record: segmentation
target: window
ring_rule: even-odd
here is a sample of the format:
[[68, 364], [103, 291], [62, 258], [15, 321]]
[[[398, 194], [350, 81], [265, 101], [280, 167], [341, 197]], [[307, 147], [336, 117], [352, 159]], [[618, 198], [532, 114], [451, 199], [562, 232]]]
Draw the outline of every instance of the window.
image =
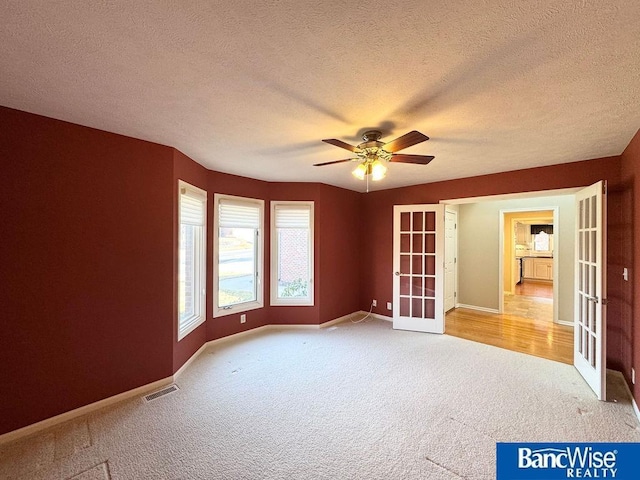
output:
[[553, 224], [541, 224], [537, 225], [530, 225], [533, 246], [533, 250], [539, 252], [549, 252], [553, 250]]
[[178, 339], [179, 341], [205, 321], [206, 273], [206, 215], [207, 193], [182, 181], [179, 181], [179, 215], [178, 266]]
[[534, 251], [542, 251], [546, 252], [552, 250], [550, 242], [551, 236], [544, 231], [541, 231], [540, 233], [533, 235], [534, 241]]
[[271, 220], [272, 224], [271, 235], [271, 305], [313, 305], [314, 301], [313, 290], [313, 216], [314, 206], [313, 202], [271, 202]]
[[215, 216], [214, 259], [214, 317], [263, 307], [262, 260], [263, 245], [262, 234], [264, 202], [260, 200], [215, 194], [214, 198]]

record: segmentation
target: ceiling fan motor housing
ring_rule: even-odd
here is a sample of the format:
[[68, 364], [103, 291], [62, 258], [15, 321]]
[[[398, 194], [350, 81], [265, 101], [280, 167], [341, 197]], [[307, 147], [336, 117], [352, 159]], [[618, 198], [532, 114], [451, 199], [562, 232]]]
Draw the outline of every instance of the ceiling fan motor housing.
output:
[[365, 131], [362, 137], [365, 143], [361, 143], [358, 147], [359, 148], [382, 147], [384, 143], [379, 141], [382, 135], [380, 131], [375, 130]]

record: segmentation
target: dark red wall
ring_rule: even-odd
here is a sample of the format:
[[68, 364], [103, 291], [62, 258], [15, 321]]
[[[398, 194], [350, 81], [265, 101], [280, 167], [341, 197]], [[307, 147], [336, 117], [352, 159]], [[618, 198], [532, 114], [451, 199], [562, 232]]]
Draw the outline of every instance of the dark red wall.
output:
[[[638, 274], [640, 270], [640, 245], [635, 241], [639, 235], [635, 233], [640, 227], [640, 194], [634, 184], [640, 177], [640, 132], [639, 130], [621, 156], [622, 195], [621, 206], [618, 218], [619, 226], [618, 231], [620, 239], [620, 255], [625, 266], [629, 267], [631, 275], [629, 283], [619, 280], [622, 285], [619, 294], [621, 306], [621, 322], [619, 335], [622, 360], [621, 369], [633, 391], [636, 402], [640, 404], [640, 340], [640, 311], [635, 304], [635, 299], [640, 297], [640, 278]], [[636, 385], [631, 384], [631, 366], [636, 370]]]
[[[173, 187], [174, 191], [173, 212], [173, 223], [174, 227], [172, 252], [177, 252], [179, 235], [178, 227], [179, 193], [178, 180], [182, 180], [205, 191], [208, 189], [209, 171], [179, 151], [173, 148]], [[201, 325], [178, 342], [177, 328], [178, 320], [177, 304], [177, 293], [178, 267], [178, 256], [174, 254], [173, 267], [173, 311], [173, 372], [177, 371], [207, 340], [206, 322]], [[211, 235], [207, 235], [207, 257], [206, 261], [207, 269], [207, 276], [206, 283], [208, 287], [212, 284], [211, 274], [212, 254], [212, 247], [213, 243]], [[208, 193], [207, 210], [207, 226], [212, 225], [213, 214], [212, 207], [213, 195]], [[212, 308], [210, 297], [207, 295], [206, 318], [211, 318]]]
[[367, 260], [362, 256], [362, 244], [368, 241], [363, 231], [362, 204], [362, 195], [355, 192], [321, 184], [320, 188], [321, 198], [318, 214], [319, 222], [316, 242], [319, 246], [316, 262], [320, 267], [316, 269], [320, 290], [320, 295], [316, 302], [320, 309], [319, 316], [320, 323], [335, 319], [359, 310], [360, 278], [361, 265]]
[[[213, 234], [212, 230], [213, 222], [213, 197], [215, 193], [239, 196], [265, 200], [265, 215], [264, 256], [268, 255], [270, 245], [268, 231], [270, 219], [268, 206], [269, 183], [263, 181], [217, 172], [209, 171], [208, 186], [207, 190], [210, 198], [209, 206], [210, 213], [209, 217], [208, 240], [212, 246]], [[263, 308], [246, 312], [246, 323], [240, 324], [240, 314], [232, 314], [212, 319], [213, 303], [212, 295], [208, 295], [208, 318], [206, 323], [207, 341], [216, 339], [269, 324], [268, 308]], [[213, 285], [213, 256], [212, 249], [209, 249], [211, 260], [207, 267], [207, 279], [208, 285]], [[264, 293], [265, 305], [268, 305], [269, 283], [266, 280]], [[269, 279], [269, 266], [267, 261], [264, 266], [264, 278]]]
[[372, 299], [377, 299], [379, 305], [373, 311], [387, 316], [386, 302], [392, 301], [392, 241], [393, 205], [404, 204], [437, 203], [442, 200], [587, 186], [601, 180], [607, 180], [609, 188], [608, 203], [608, 282], [609, 311], [607, 347], [609, 368], [630, 371], [629, 354], [625, 353], [624, 346], [630, 333], [630, 324], [622, 314], [626, 300], [622, 300], [621, 272], [623, 260], [620, 256], [626, 236], [622, 235], [618, 226], [622, 220], [618, 219], [623, 191], [627, 188], [620, 179], [621, 161], [619, 156], [468, 178], [369, 193], [364, 198], [365, 237], [371, 240], [364, 245], [364, 257], [376, 260], [362, 262], [363, 279], [360, 300], [360, 308], [368, 310]]
[[[319, 250], [323, 249], [320, 242], [321, 222], [322, 200], [320, 192], [322, 185], [313, 183], [284, 183], [277, 182], [269, 184], [269, 201], [314, 201], [314, 270], [316, 274], [313, 280], [314, 286], [314, 305], [297, 307], [285, 306], [277, 306], [269, 307], [269, 323], [286, 325], [295, 324], [321, 324], [319, 303], [320, 293], [320, 277], [317, 273], [320, 267], [320, 257]], [[268, 296], [265, 303], [269, 304]]]
[[[207, 341], [269, 324], [318, 324], [357, 310], [359, 286], [358, 249], [360, 194], [320, 184], [266, 182], [207, 170], [175, 149], [1, 107], [2, 211], [4, 223], [1, 259], [3, 312], [0, 385], [11, 385], [11, 395], [3, 393], [0, 405], [0, 434], [172, 375]], [[265, 307], [247, 312], [247, 322], [241, 325], [238, 314], [212, 318], [212, 295], [207, 296], [207, 322], [177, 342], [177, 226], [179, 178], [208, 192], [207, 285], [212, 286], [213, 262], [213, 195], [219, 193], [265, 199]], [[269, 307], [270, 200], [313, 200], [315, 204], [315, 305], [311, 307]]]
[[0, 257], [0, 434], [172, 375], [173, 247], [173, 160], [170, 148], [135, 139], [0, 107], [0, 158], [3, 164], [0, 179], [0, 215], [2, 226]]
[[[207, 341], [269, 324], [319, 324], [368, 307], [372, 297], [379, 300], [377, 312], [386, 315], [385, 302], [391, 300], [392, 205], [396, 204], [433, 203], [442, 199], [480, 196], [587, 185], [601, 179], [609, 180], [609, 364], [629, 375], [639, 343], [633, 288], [616, 274], [622, 265], [631, 265], [634, 273], [640, 258], [633, 240], [640, 210], [634, 187], [640, 152], [638, 134], [622, 156], [458, 180], [363, 194], [315, 183], [272, 183], [210, 171], [172, 148], [0, 107], [0, 155], [3, 175], [0, 181], [0, 210], [3, 225], [0, 255], [0, 305], [2, 312], [0, 327], [0, 434], [169, 376]], [[176, 311], [178, 178], [208, 191], [207, 285], [212, 286], [213, 194], [218, 193], [265, 199], [265, 307], [247, 312], [247, 322], [241, 325], [237, 314], [212, 319], [212, 296], [208, 294], [206, 322], [178, 343], [176, 337]], [[311, 307], [269, 307], [270, 200], [313, 200], [315, 204], [315, 305]]]

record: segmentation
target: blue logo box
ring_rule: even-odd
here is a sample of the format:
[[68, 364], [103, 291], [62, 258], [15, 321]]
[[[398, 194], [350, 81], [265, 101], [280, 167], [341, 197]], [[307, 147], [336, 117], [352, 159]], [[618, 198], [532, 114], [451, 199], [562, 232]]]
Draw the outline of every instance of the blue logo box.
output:
[[634, 480], [640, 478], [640, 443], [497, 443], [497, 480], [512, 480], [541, 479], [548, 480], [577, 478]]

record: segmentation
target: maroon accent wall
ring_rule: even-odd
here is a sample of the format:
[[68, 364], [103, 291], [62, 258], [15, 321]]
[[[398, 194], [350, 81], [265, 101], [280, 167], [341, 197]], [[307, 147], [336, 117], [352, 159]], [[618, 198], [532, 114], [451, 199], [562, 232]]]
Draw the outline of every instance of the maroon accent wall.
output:
[[359, 251], [359, 236], [361, 232], [359, 212], [361, 197], [359, 193], [323, 184], [307, 183], [271, 183], [271, 200], [291, 200], [314, 201], [314, 242], [315, 246], [314, 259], [314, 307], [270, 307], [270, 324], [320, 324], [357, 311], [359, 303]]
[[[173, 148], [0, 107], [0, 156], [4, 165], [0, 184], [0, 212], [3, 224], [0, 257], [0, 366], [0, 434], [1, 434], [172, 375], [207, 341], [269, 324], [319, 324], [368, 307], [372, 298], [379, 299], [377, 313], [388, 314], [384, 304], [391, 299], [392, 205], [435, 202], [442, 199], [480, 196], [587, 185], [601, 179], [609, 180], [609, 365], [629, 375], [631, 365], [639, 366], [635, 353], [640, 345], [634, 299], [639, 287], [620, 280], [620, 267], [630, 265], [633, 276], [640, 258], [633, 238], [640, 221], [635, 182], [640, 154], [640, 139], [638, 134], [621, 157], [615, 157], [362, 194], [316, 183], [271, 183], [208, 170]], [[178, 343], [176, 315], [178, 178], [208, 191], [207, 284], [212, 286], [213, 262], [213, 194], [218, 193], [265, 199], [265, 259], [270, 255], [269, 200], [313, 200], [315, 204], [315, 305], [311, 307], [269, 307], [269, 282], [265, 281], [265, 307], [247, 312], [247, 322], [241, 325], [237, 314], [212, 319], [212, 295], [208, 295], [206, 322]], [[269, 279], [269, 261], [265, 262], [265, 280]]]
[[[318, 273], [320, 268], [320, 251], [322, 247], [320, 240], [322, 209], [323, 209], [321, 191], [322, 185], [315, 183], [288, 183], [274, 182], [269, 185], [269, 201], [314, 201], [314, 272]], [[297, 307], [285, 306], [269, 306], [269, 323], [282, 325], [299, 324], [307, 324], [316, 325], [320, 323], [320, 275], [316, 274], [314, 280], [314, 305]], [[268, 306], [270, 300], [268, 296], [265, 302]], [[270, 224], [268, 232], [270, 237]]]
[[[619, 336], [622, 359], [621, 368], [633, 393], [636, 403], [640, 404], [640, 310], [635, 303], [635, 299], [640, 297], [640, 245], [635, 241], [640, 237], [637, 232], [640, 228], [640, 194], [635, 185], [640, 178], [640, 129], [621, 156], [622, 197], [621, 206], [617, 220], [619, 227], [618, 231], [620, 250], [621, 263], [628, 267], [630, 272], [630, 281], [626, 282], [619, 280], [622, 286], [619, 291], [619, 302], [621, 306], [621, 320]], [[631, 366], [636, 370], [636, 385], [631, 385]]]
[[[213, 199], [215, 193], [245, 197], [265, 200], [265, 217], [264, 254], [268, 255], [270, 245], [268, 231], [268, 227], [270, 219], [268, 208], [269, 188], [268, 182], [208, 170], [208, 186], [207, 190], [210, 198], [209, 207], [210, 207], [208, 235], [211, 247], [214, 233], [212, 229], [213, 223]], [[215, 318], [212, 317], [213, 307], [213, 300], [212, 295], [208, 295], [208, 312], [206, 326], [206, 339], [209, 341], [269, 324], [268, 308], [264, 307], [246, 312], [247, 320], [245, 324], [240, 324], [240, 314], [233, 314]], [[213, 286], [213, 254], [212, 246], [209, 250], [210, 261], [207, 267], [207, 284]], [[265, 305], [268, 305], [269, 283], [266, 282], [264, 291]], [[269, 278], [269, 264], [265, 262], [264, 278]]]
[[[179, 211], [179, 193], [178, 180], [182, 180], [205, 191], [208, 189], [209, 171], [205, 168], [177, 150], [173, 149], [173, 187], [174, 191], [173, 220], [174, 231], [172, 252], [177, 252], [179, 241], [178, 219]], [[207, 341], [206, 322], [201, 325], [185, 337], [179, 341], [177, 333], [178, 315], [177, 309], [178, 301], [177, 296], [178, 264], [178, 256], [174, 254], [173, 263], [173, 312], [173, 372], [175, 372]], [[207, 277], [206, 282], [207, 286], [211, 285], [212, 246], [213, 242], [211, 235], [207, 235], [207, 261]], [[212, 225], [213, 214], [211, 206], [213, 201], [213, 195], [208, 192], [207, 207], [207, 225]], [[206, 318], [211, 318], [212, 306], [209, 296], [207, 295]]]
[[3, 225], [0, 253], [0, 434], [1, 434], [172, 375], [173, 245], [173, 150], [167, 147], [2, 107], [0, 107], [0, 158], [3, 164], [0, 179], [0, 216]]
[[318, 245], [316, 263], [320, 265], [316, 269], [320, 291], [315, 304], [319, 306], [319, 323], [326, 322], [359, 310], [360, 276], [361, 266], [366, 259], [362, 256], [362, 245], [368, 241], [363, 231], [362, 204], [363, 196], [358, 193], [326, 185], [320, 185], [321, 194], [318, 229], [316, 241]]
[[619, 230], [623, 221], [619, 218], [620, 202], [624, 201], [622, 192], [629, 188], [620, 180], [621, 157], [605, 158], [447, 181], [369, 193], [364, 199], [365, 238], [370, 240], [363, 245], [365, 257], [376, 261], [364, 261], [361, 268], [363, 277], [360, 299], [361, 309], [368, 309], [372, 298], [378, 299], [378, 305], [373, 312], [387, 315], [386, 302], [392, 301], [392, 243], [393, 205], [404, 204], [437, 203], [442, 200], [587, 186], [601, 180], [607, 180], [608, 186], [608, 296], [609, 300], [607, 343], [609, 368], [630, 371], [630, 358], [624, 347], [630, 334], [630, 323], [623, 315], [623, 309], [628, 309], [620, 280], [623, 244], [629, 236]]

